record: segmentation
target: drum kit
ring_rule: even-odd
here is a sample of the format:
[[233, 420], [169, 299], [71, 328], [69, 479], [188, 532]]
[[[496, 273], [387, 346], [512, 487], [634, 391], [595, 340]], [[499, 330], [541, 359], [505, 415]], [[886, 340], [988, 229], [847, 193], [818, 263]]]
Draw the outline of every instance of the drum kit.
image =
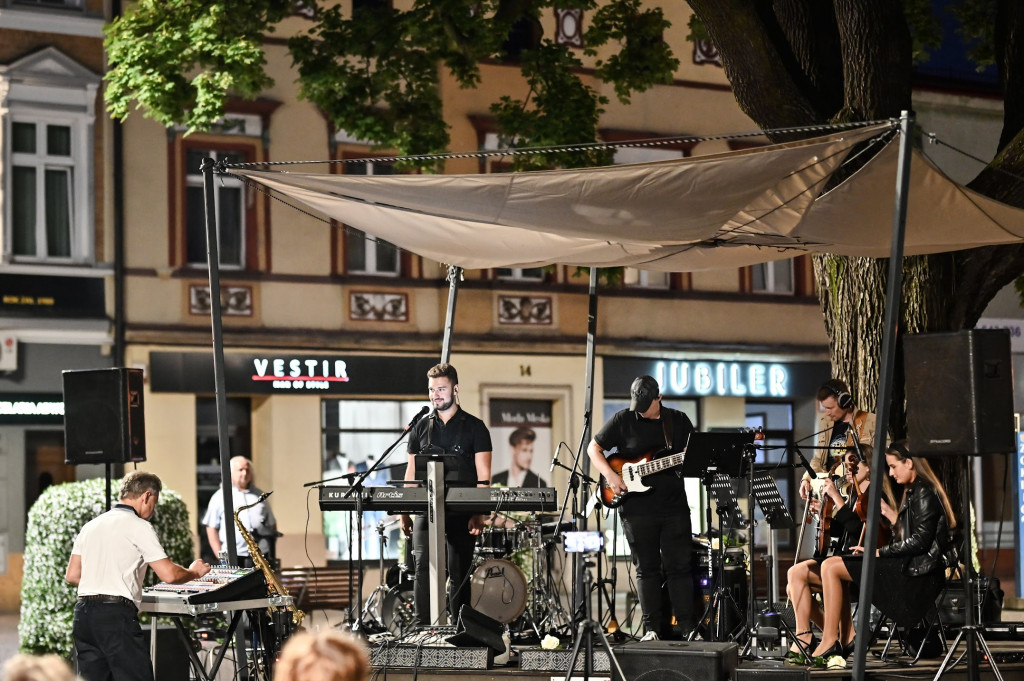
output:
[[[476, 610], [509, 627], [512, 636], [519, 639], [535, 636], [539, 639], [546, 633], [571, 627], [571, 618], [560, 603], [559, 592], [564, 590], [557, 576], [552, 574], [555, 540], [555, 522], [545, 522], [544, 514], [530, 513], [526, 519], [504, 518], [505, 527], [487, 527], [482, 533], [474, 553], [474, 564], [470, 574], [470, 605]], [[376, 528], [381, 542], [380, 584], [368, 598], [363, 611], [363, 621], [400, 638], [414, 627], [413, 566], [401, 563], [385, 568], [383, 559], [385, 542], [384, 532], [393, 522], [380, 522]]]

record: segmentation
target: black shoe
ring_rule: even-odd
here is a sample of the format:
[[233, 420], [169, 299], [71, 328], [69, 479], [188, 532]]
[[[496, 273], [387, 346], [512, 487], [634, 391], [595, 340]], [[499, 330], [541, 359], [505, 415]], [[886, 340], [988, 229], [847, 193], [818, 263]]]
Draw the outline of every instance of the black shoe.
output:
[[843, 657], [848, 658], [854, 654], [856, 646], [856, 638], [853, 638], [848, 645], [842, 646], [843, 652]]
[[826, 667], [829, 659], [836, 656], [844, 658], [846, 657], [843, 645], [838, 641], [837, 641], [820, 656], [814, 658], [813, 663], [814, 667]]

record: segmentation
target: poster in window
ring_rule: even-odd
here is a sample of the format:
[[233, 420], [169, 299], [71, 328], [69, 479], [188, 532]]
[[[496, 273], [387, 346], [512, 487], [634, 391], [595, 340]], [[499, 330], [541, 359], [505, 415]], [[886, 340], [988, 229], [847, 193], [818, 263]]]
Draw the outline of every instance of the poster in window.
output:
[[553, 449], [551, 423], [553, 406], [551, 400], [513, 399], [490, 399], [489, 424], [493, 449], [491, 483], [511, 487], [549, 487], [548, 470]]

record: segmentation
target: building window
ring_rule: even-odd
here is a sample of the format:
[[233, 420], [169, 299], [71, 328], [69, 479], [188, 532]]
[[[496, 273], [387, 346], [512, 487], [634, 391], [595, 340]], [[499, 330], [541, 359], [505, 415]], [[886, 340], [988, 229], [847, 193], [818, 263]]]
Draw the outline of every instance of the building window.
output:
[[[335, 486], [349, 486], [350, 479], [331, 479], [351, 473], [364, 474], [376, 461], [376, 453], [385, 452], [395, 439], [396, 427], [409, 422], [423, 404], [422, 400], [416, 401], [322, 400], [322, 478], [331, 481], [324, 484]], [[354, 511], [323, 513], [324, 531], [328, 558], [342, 560], [356, 557], [355, 542]], [[387, 481], [404, 479], [408, 459], [404, 445], [393, 453], [388, 460], [363, 482], [366, 487], [387, 486]], [[388, 523], [389, 513], [377, 510], [365, 510], [363, 514], [363, 535], [362, 556], [364, 560], [380, 559], [380, 536], [372, 530], [381, 522]], [[391, 559], [397, 558], [401, 531], [399, 523], [389, 523], [385, 538], [384, 558]]]
[[[200, 169], [204, 158], [231, 163], [246, 162], [245, 154], [207, 149], [189, 149], [185, 151], [186, 174], [186, 253], [188, 266], [207, 266], [206, 229], [206, 210], [203, 174]], [[245, 256], [247, 215], [244, 184], [239, 179], [226, 175], [217, 177], [214, 183], [213, 200], [218, 223], [220, 265], [225, 268], [242, 269], [245, 265]]]
[[643, 270], [629, 267], [625, 267], [623, 273], [623, 282], [625, 286], [641, 288], [662, 289], [668, 289], [670, 286], [670, 273], [657, 271]]
[[[201, 521], [205, 514], [211, 498], [221, 485], [221, 471], [216, 399], [211, 397], [196, 397], [196, 489], [199, 512], [196, 527], [200, 543], [201, 556], [209, 562], [219, 560], [213, 553], [208, 540], [206, 530]], [[227, 430], [230, 455], [252, 458], [251, 398], [226, 398]], [[257, 485], [266, 481], [266, 477], [261, 478], [261, 472], [256, 469], [254, 479]]]
[[791, 295], [795, 292], [793, 259], [786, 259], [765, 263], [761, 263], [751, 266], [751, 291], [758, 293], [787, 294]]
[[66, 9], [83, 9], [83, 0], [13, 0], [13, 5], [26, 5]]
[[[349, 274], [366, 274], [388, 276], [397, 276], [400, 272], [399, 250], [397, 246], [360, 230], [346, 226], [345, 235], [346, 269]], [[393, 164], [376, 162], [345, 164], [345, 174], [356, 175], [391, 175], [395, 173]]]
[[[763, 446], [759, 446], [755, 453], [755, 472], [766, 471], [770, 473], [787, 508], [794, 510], [793, 516], [798, 515], [795, 511], [800, 508], [797, 497], [799, 485], [794, 483], [794, 475], [797, 481], [802, 473], [802, 468], [794, 468], [792, 463], [798, 463], [792, 449], [793, 437], [793, 405], [789, 403], [769, 403], [747, 402], [745, 406], [745, 427], [760, 429], [764, 434]], [[755, 546], [766, 547], [771, 532], [759, 507], [755, 508]], [[794, 535], [791, 530], [781, 528], [775, 535], [781, 547], [794, 548]], [[797, 520], [797, 529], [802, 520], [800, 516]]]
[[8, 66], [0, 76], [0, 92], [7, 90], [0, 139], [0, 158], [6, 172], [0, 172], [0, 216], [4, 225], [4, 259], [15, 262], [66, 264], [92, 262], [95, 239], [93, 181], [93, 133], [94, 111], [99, 77], [53, 48], [46, 48]]
[[541, 282], [544, 278], [544, 272], [543, 268], [495, 268], [495, 276], [499, 279], [509, 281], [532, 282]]

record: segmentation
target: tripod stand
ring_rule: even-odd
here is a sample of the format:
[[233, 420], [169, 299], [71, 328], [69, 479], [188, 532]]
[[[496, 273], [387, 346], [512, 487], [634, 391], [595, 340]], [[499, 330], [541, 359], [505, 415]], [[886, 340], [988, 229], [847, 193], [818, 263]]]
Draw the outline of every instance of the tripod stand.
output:
[[[933, 679], [935, 681], [952, 668], [951, 663], [954, 653], [963, 639], [966, 645], [967, 663], [967, 677], [969, 681], [978, 681], [980, 677], [979, 672], [977, 654], [978, 645], [982, 649], [994, 675], [998, 681], [1004, 680], [982, 632], [982, 627], [975, 620], [975, 611], [974, 594], [970, 578], [970, 563], [972, 554], [971, 535], [970, 527], [963, 530], [964, 540], [962, 559], [968, 568], [961, 571], [961, 576], [964, 587], [965, 602], [964, 611], [964, 623], [955, 639], [949, 648]], [[961, 518], [970, 518], [971, 467], [968, 456], [962, 456], [962, 461]]]
[[[608, 654], [611, 668], [618, 673], [618, 679], [626, 678], [600, 623], [592, 618], [591, 600], [588, 596], [584, 601], [585, 620], [580, 623], [574, 643], [568, 660], [565, 681], [571, 681], [575, 669], [575, 662], [582, 646], [584, 650], [584, 664], [583, 681], [590, 681], [592, 674], [594, 642], [595, 633]], [[597, 552], [587, 552], [581, 554], [585, 586], [584, 593], [589, 594], [593, 586], [593, 580], [590, 570], [596, 564], [589, 558]]]
[[[708, 622], [705, 638], [712, 641], [733, 640], [735, 635], [742, 627], [743, 611], [735, 596], [725, 583], [726, 572], [725, 517], [730, 517], [730, 531], [741, 515], [734, 490], [730, 478], [723, 474], [713, 474], [704, 481], [709, 493], [709, 499], [706, 511], [710, 527], [710, 496], [714, 495], [718, 517], [719, 543], [716, 557], [713, 552], [711, 559], [714, 572], [713, 579], [715, 586], [707, 606], [697, 622]], [[687, 638], [694, 640], [700, 628], [699, 623]], [[723, 625], [735, 622], [724, 634]]]

